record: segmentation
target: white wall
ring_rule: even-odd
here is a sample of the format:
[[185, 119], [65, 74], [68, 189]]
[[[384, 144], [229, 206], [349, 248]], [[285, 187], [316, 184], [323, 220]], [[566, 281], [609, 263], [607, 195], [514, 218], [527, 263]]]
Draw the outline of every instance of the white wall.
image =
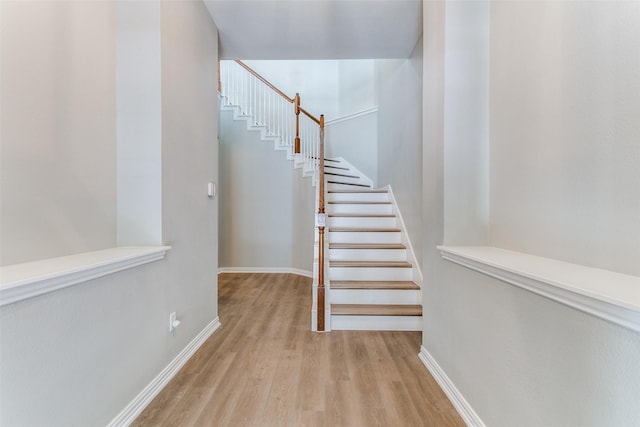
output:
[[115, 40], [112, 33], [115, 20], [114, 6], [108, 2], [35, 2], [1, 1], [2, 56], [1, 81], [1, 218], [0, 264], [6, 265], [112, 247], [116, 240], [116, 146]]
[[[217, 179], [217, 31], [203, 3], [189, 1], [161, 3], [162, 75], [162, 183], [164, 243], [173, 246], [166, 259], [3, 307], [0, 311], [0, 361], [2, 380], [0, 384], [0, 424], [10, 426], [34, 425], [61, 426], [106, 425], [208, 324], [217, 317], [217, 201], [206, 197], [206, 182]], [[51, 3], [23, 3], [6, 7], [2, 1], [3, 40], [6, 44], [4, 21], [13, 21], [15, 14], [43, 15], [37, 26], [23, 24], [19, 30], [38, 36], [40, 28], [49, 28], [66, 7], [73, 7], [73, 16], [88, 26], [75, 35], [82, 40], [107, 38], [115, 42], [114, 3], [96, 4], [84, 9], [79, 2], [58, 3], [48, 11]], [[183, 324], [173, 333], [168, 332], [168, 314], [175, 310]], [[71, 72], [81, 72], [85, 57], [73, 57], [73, 61], [64, 65]], [[3, 147], [23, 144], [23, 140], [3, 136]], [[71, 41], [58, 40], [53, 51], [69, 50]], [[97, 172], [101, 163], [93, 164], [93, 155], [79, 158]], [[62, 123], [74, 123], [72, 111], [59, 114]], [[72, 186], [68, 207], [80, 203]], [[116, 90], [113, 85], [101, 98], [113, 99]], [[54, 159], [46, 152], [42, 152], [43, 161]], [[115, 134], [112, 130], [110, 144], [115, 149]], [[110, 25], [97, 25], [108, 16]], [[59, 93], [51, 102], [65, 97]], [[115, 82], [115, 68], [110, 69]], [[51, 68], [41, 69], [46, 74]]]
[[[586, 185], [576, 182], [581, 174], [557, 173], [561, 169], [587, 168], [588, 158], [594, 170], [607, 169], [611, 158], [620, 150], [635, 158], [628, 141], [637, 140], [638, 132], [615, 123], [637, 112], [635, 103], [613, 98], [599, 100], [599, 111], [616, 111], [615, 119], [597, 124], [604, 134], [622, 132], [627, 138], [608, 138], [609, 152], [593, 158], [582, 151], [579, 162], [564, 153], [575, 151], [578, 141], [569, 134], [555, 135], [551, 123], [529, 121], [553, 114], [558, 107], [578, 100], [551, 76], [568, 71], [565, 57], [583, 65], [597, 59], [599, 66], [576, 68], [568, 78], [597, 92], [608, 82], [601, 74], [610, 67], [602, 58], [614, 55], [605, 41], [614, 39], [624, 47], [636, 40], [637, 5], [633, 3], [561, 2], [424, 2], [425, 57], [424, 62], [424, 229], [423, 344], [487, 426], [624, 426], [640, 424], [640, 364], [640, 337], [637, 333], [494, 279], [442, 260], [434, 245], [448, 243], [444, 224], [472, 224], [470, 238], [487, 232], [481, 209], [468, 221], [463, 214], [445, 209], [446, 201], [461, 197], [451, 191], [463, 191], [457, 176], [465, 176], [468, 158], [448, 156], [461, 140], [447, 130], [448, 114], [460, 114], [448, 108], [446, 103], [467, 101], [478, 108], [467, 112], [479, 118], [478, 86], [452, 88], [450, 80], [470, 72], [486, 73], [485, 60], [491, 60], [487, 81], [491, 111], [489, 140], [491, 155], [489, 242], [517, 249], [515, 242], [527, 242], [529, 231], [516, 228], [505, 238], [506, 220], [524, 227], [525, 222], [534, 226], [533, 215], [519, 207], [547, 197], [550, 224], [568, 214], [576, 218], [585, 212], [601, 210], [596, 199], [584, 204], [554, 200], [544, 195], [544, 190], [554, 195], [556, 188], [575, 189], [578, 194], [566, 193], [566, 197], [583, 199]], [[639, 212], [633, 202], [637, 186], [632, 179], [623, 183], [600, 176], [592, 187], [607, 186], [613, 180], [621, 186], [614, 190], [626, 194], [632, 201], [617, 205], [619, 220]], [[615, 62], [610, 72], [630, 88], [638, 84], [636, 54], [629, 49], [627, 62]], [[576, 109], [572, 114], [565, 110], [562, 120], [572, 131], [591, 128], [593, 117]], [[491, 41], [484, 59], [471, 49], [479, 41], [475, 32], [484, 21]], [[635, 223], [624, 220], [627, 232], [608, 239], [610, 244], [626, 246], [635, 231]], [[539, 239], [549, 244], [556, 239], [554, 227], [538, 227]], [[599, 247], [584, 247], [570, 253], [600, 260]], [[527, 191], [505, 191], [527, 176]], [[560, 45], [565, 47], [563, 58], [552, 55]], [[586, 31], [579, 37], [566, 35], [579, 29]], [[569, 242], [558, 242], [560, 249], [569, 251]], [[566, 224], [570, 229], [557, 238], [566, 239], [574, 225]], [[630, 178], [628, 169], [621, 165], [620, 173]], [[552, 180], [546, 172], [557, 167]], [[482, 120], [477, 121], [478, 134], [483, 128]], [[543, 132], [553, 141], [541, 141]], [[461, 61], [466, 49], [469, 62]], [[514, 206], [514, 212], [506, 213], [507, 206]], [[474, 165], [474, 171], [482, 171], [482, 165]], [[477, 207], [487, 200], [476, 199]], [[596, 38], [585, 33], [596, 31]], [[464, 233], [457, 242], [464, 243]]]
[[293, 99], [296, 93], [300, 93], [302, 107], [317, 117], [324, 113], [326, 120], [337, 117], [339, 112], [338, 104], [339, 100], [339, 61], [331, 60], [284, 60], [270, 61], [251, 60], [244, 62]]
[[640, 276], [640, 112], [640, 2], [563, 2], [523, 3], [495, 2], [491, 8], [491, 243], [497, 246]]
[[373, 110], [372, 112], [345, 120], [341, 120], [334, 122], [328, 122], [326, 126], [326, 148], [325, 155], [329, 158], [334, 158], [341, 157], [348, 161], [354, 166], [377, 184], [378, 156], [378, 151], [377, 130], [378, 122], [377, 111]]
[[[338, 65], [339, 78], [338, 83], [338, 106], [339, 118], [335, 122], [327, 121], [327, 147], [326, 152], [328, 157], [343, 157], [377, 184], [378, 154], [377, 138], [378, 130], [377, 103], [376, 60], [339, 60]], [[359, 115], [365, 111], [370, 111], [366, 114]]]
[[340, 116], [344, 116], [372, 108], [377, 105], [377, 90], [375, 76], [376, 60], [342, 60], [338, 61], [339, 73], [339, 103], [338, 108]]
[[404, 60], [391, 60], [377, 61], [376, 81], [378, 98], [378, 130], [377, 134], [378, 146], [378, 162], [377, 181], [380, 186], [391, 185], [406, 226], [417, 260], [422, 260], [422, 195], [422, 104], [423, 42], [421, 37], [409, 58]]
[[275, 151], [273, 143], [261, 141], [258, 131], [247, 131], [245, 121], [233, 121], [233, 112], [222, 111], [220, 123], [220, 230], [219, 256], [220, 267], [230, 268], [299, 269], [310, 272], [313, 264], [314, 220], [314, 207], [317, 189], [311, 185], [311, 178], [302, 178], [302, 169], [293, 169], [293, 162], [286, 159], [285, 151]]
[[249, 60], [244, 62], [289, 96], [293, 97], [296, 93], [300, 93], [302, 106], [311, 113], [317, 116], [324, 114], [327, 121], [362, 111], [376, 106], [377, 100], [377, 88], [375, 82], [375, 66], [378, 61], [369, 59], [360, 59], [356, 60]]

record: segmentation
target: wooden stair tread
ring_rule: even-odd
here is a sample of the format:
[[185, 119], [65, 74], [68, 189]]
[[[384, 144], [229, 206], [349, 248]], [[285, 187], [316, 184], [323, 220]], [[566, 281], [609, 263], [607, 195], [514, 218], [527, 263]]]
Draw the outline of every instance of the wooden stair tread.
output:
[[380, 193], [388, 193], [388, 190], [384, 189], [372, 189], [370, 190], [329, 190], [328, 193], [338, 193], [357, 194]]
[[328, 214], [326, 215], [330, 218], [394, 218], [397, 217], [393, 214]]
[[328, 229], [331, 232], [399, 232], [402, 230], [399, 228], [376, 228], [368, 227], [370, 228], [358, 227], [332, 227]]
[[386, 290], [390, 289], [399, 290], [419, 290], [420, 288], [417, 284], [411, 281], [334, 281], [332, 280], [330, 284], [330, 289], [381, 289]]
[[339, 166], [325, 165], [325, 168], [329, 168], [343, 170], [347, 170], [348, 172], [349, 168]]
[[341, 204], [368, 205], [389, 205], [392, 203], [388, 201], [329, 201], [328, 204]]
[[326, 216], [331, 217], [346, 217], [355, 218], [359, 217], [364, 218], [394, 218], [397, 216], [394, 214], [377, 214], [355, 213], [339, 213], [337, 214], [329, 214]]
[[410, 268], [413, 266], [411, 264], [405, 261], [330, 261], [330, 267], [334, 268], [337, 267], [349, 268], [353, 267], [358, 268]]
[[329, 249], [406, 249], [405, 245], [397, 243], [329, 243]]
[[358, 176], [345, 174], [342, 173], [330, 172], [325, 171], [325, 175], [340, 176], [340, 177], [355, 178], [357, 179], [361, 177]]
[[341, 182], [333, 181], [329, 180], [328, 183], [328, 184], [332, 184], [345, 185], [361, 187], [370, 188], [370, 186], [366, 184], [360, 184]]
[[331, 304], [331, 315], [350, 315], [373, 316], [422, 316], [422, 306], [418, 305], [385, 305], [363, 304]]

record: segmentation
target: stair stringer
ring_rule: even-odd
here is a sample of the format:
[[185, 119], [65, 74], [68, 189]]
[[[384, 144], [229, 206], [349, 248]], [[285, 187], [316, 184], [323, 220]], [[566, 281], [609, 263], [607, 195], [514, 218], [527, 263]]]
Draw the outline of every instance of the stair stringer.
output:
[[392, 204], [394, 213], [396, 214], [401, 230], [401, 236], [402, 242], [407, 248], [407, 261], [412, 264], [412, 270], [413, 280], [422, 290], [423, 275], [417, 259], [407, 231], [407, 229], [397, 202], [391, 184], [384, 187], [388, 189]]

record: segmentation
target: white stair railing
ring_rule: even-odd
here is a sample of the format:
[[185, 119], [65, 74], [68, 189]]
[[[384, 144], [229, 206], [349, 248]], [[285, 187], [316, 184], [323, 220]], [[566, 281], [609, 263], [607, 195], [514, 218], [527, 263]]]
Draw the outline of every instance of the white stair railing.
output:
[[299, 123], [300, 123], [300, 133], [301, 147], [300, 152], [302, 159], [300, 160], [304, 161], [304, 171], [307, 173], [312, 173], [315, 177], [319, 164], [319, 153], [320, 149], [318, 127], [318, 123], [304, 115], [301, 115]]

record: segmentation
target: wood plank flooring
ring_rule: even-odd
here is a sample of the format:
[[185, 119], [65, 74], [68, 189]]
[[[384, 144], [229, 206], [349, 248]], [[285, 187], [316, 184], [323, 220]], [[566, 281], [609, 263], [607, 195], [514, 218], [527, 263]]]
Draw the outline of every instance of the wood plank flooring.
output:
[[367, 426], [465, 426], [444, 394], [417, 357], [421, 340], [420, 332], [336, 331], [318, 334], [310, 331], [311, 279], [289, 274], [220, 274], [219, 279], [219, 314], [222, 325], [134, 422], [132, 426], [292, 426]]

